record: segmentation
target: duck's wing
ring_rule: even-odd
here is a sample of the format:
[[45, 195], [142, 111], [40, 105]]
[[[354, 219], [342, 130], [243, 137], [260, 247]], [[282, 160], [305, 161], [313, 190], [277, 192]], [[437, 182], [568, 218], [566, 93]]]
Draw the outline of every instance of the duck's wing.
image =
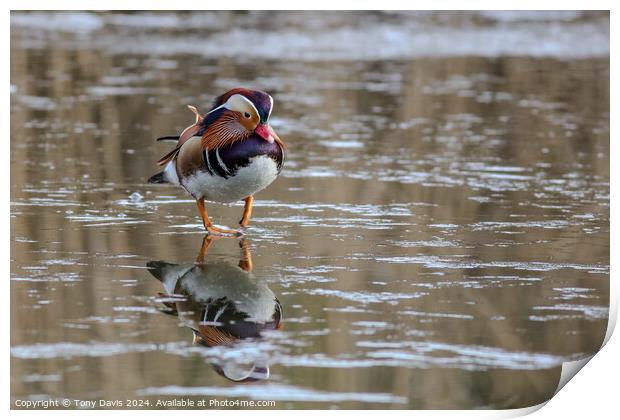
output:
[[164, 136], [156, 139], [156, 141], [178, 141], [180, 137], [181, 136]]
[[188, 108], [194, 113], [196, 118], [195, 123], [184, 129], [180, 136], [166, 136], [158, 138], [157, 141], [172, 140], [178, 140], [175, 148], [157, 161], [157, 165], [163, 166], [176, 157], [182, 145], [189, 139], [197, 135], [202, 128], [203, 118], [199, 113], [196, 107], [188, 105]]

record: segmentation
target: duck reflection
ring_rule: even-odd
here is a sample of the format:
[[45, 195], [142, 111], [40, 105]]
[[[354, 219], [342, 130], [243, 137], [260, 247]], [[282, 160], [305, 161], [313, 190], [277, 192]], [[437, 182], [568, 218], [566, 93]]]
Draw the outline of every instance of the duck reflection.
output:
[[[221, 346], [223, 351], [232, 348], [242, 340], [260, 337], [262, 331], [282, 329], [282, 309], [279, 301], [263, 281], [254, 279], [251, 273], [253, 265], [248, 240], [242, 239], [239, 243], [241, 250], [241, 258], [238, 265], [224, 260], [204, 261], [209, 247], [215, 239], [210, 236], [205, 236], [195, 264], [178, 264], [161, 261], [152, 261], [146, 264], [150, 273], [162, 282], [165, 292], [158, 295], [167, 308], [164, 312], [177, 316], [194, 334], [194, 344], [210, 347]], [[267, 379], [269, 375], [269, 367], [258, 360], [247, 365], [231, 362], [213, 365], [217, 373], [234, 382], [251, 382]]]

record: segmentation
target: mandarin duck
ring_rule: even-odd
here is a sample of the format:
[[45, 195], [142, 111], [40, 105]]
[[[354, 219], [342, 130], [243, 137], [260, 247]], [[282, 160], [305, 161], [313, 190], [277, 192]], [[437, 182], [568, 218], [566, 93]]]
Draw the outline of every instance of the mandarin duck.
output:
[[[158, 293], [158, 298], [166, 307], [162, 312], [177, 316], [181, 323], [193, 331], [193, 344], [211, 348], [217, 347], [224, 351], [247, 339], [259, 339], [263, 330], [282, 330], [282, 308], [280, 302], [264, 281], [254, 279], [252, 275], [252, 260], [248, 243], [244, 238], [240, 243], [242, 257], [237, 265], [225, 260], [212, 260], [205, 263], [205, 257], [208, 247], [214, 239], [211, 235], [205, 235], [196, 263], [178, 264], [161, 261], [151, 261], [146, 264], [149, 272], [162, 283], [165, 293]], [[234, 382], [251, 382], [269, 378], [269, 367], [259, 354], [246, 364], [230, 359], [213, 365], [216, 372]]]
[[156, 140], [177, 140], [176, 147], [156, 162], [165, 169], [149, 178], [149, 183], [169, 183], [183, 187], [196, 201], [204, 227], [210, 234], [226, 236], [231, 235], [241, 235], [240, 231], [217, 227], [211, 222], [205, 207], [205, 200], [214, 202], [227, 203], [244, 200], [245, 204], [243, 215], [239, 223], [242, 228], [247, 226], [251, 217], [254, 194], [269, 186], [280, 173], [283, 165], [285, 145], [268, 123], [273, 107], [273, 98], [265, 92], [241, 88], [235, 88], [216, 98], [210, 111], [202, 116], [194, 106], [188, 106], [196, 117], [195, 123], [188, 127], [178, 136], [165, 136]]

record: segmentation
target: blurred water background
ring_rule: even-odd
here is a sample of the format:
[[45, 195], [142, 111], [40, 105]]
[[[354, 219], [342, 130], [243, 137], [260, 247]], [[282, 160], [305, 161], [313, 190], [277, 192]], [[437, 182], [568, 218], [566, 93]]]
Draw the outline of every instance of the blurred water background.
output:
[[[609, 295], [609, 14], [602, 12], [488, 12], [122, 12], [12, 12], [11, 20], [11, 399], [95, 399], [209, 397], [277, 400], [277, 408], [517, 408], [539, 403], [553, 395], [563, 363], [597, 351], [607, 326]], [[144, 183], [170, 145], [154, 143], [155, 137], [176, 133], [194, 120], [184, 105], [193, 104], [204, 112], [214, 96], [238, 85], [268, 90], [276, 100], [271, 124], [289, 145], [285, 169], [275, 184], [257, 195], [254, 216], [244, 244], [253, 262], [252, 278], [266, 297], [272, 292], [282, 306], [282, 327], [228, 348], [194, 346], [191, 331], [180, 317], [165, 315], [164, 285], [146, 269], [150, 260], [191, 265], [202, 246], [203, 232], [193, 200], [180, 189]], [[238, 384], [217, 373], [217, 366], [248, 366], [258, 359], [270, 367], [269, 380]], [[234, 266], [245, 257], [236, 239], [212, 242], [205, 259], [209, 264]], [[235, 226], [242, 210], [241, 203], [232, 207], [211, 204], [208, 208], [216, 223]]]

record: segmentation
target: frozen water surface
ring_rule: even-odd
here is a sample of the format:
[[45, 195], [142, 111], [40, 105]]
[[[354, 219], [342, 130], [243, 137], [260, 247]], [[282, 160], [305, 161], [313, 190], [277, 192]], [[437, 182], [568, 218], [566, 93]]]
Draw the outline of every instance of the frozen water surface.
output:
[[[516, 408], [536, 404], [552, 396], [563, 363], [599, 350], [607, 326], [609, 291], [609, 16], [598, 12], [334, 13], [160, 13], [16, 12], [11, 14], [11, 398], [117, 399], [186, 396], [277, 400], [276, 408]], [[253, 219], [244, 241], [226, 239], [210, 242], [204, 265], [194, 266], [204, 235], [193, 200], [181, 190], [145, 182], [157, 169], [154, 163], [171, 145], [153, 142], [156, 137], [177, 133], [193, 120], [185, 105], [194, 104], [204, 112], [215, 95], [239, 84], [269, 90], [276, 100], [272, 124], [290, 146], [280, 179], [257, 196]], [[280, 319], [279, 328], [264, 326], [262, 334], [213, 348], [194, 344], [192, 329], [210, 331], [222, 326], [233, 308], [243, 308], [257, 319]], [[243, 203], [228, 206], [208, 205], [216, 224], [235, 226]], [[249, 377], [251, 385], [234, 382]]]

